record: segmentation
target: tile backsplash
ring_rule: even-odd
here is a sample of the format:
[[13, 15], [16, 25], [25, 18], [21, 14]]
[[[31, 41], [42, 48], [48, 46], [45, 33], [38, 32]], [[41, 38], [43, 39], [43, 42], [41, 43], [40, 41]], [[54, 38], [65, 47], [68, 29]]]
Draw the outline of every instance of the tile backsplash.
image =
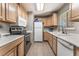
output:
[[7, 23], [0, 22], [0, 33], [4, 32], [2, 33], [8, 33], [9, 31], [9, 24]]

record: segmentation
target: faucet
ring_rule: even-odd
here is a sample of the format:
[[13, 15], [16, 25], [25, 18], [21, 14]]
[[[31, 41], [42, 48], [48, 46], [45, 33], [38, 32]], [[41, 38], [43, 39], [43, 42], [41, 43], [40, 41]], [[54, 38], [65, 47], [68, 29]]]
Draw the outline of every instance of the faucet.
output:
[[67, 31], [63, 25], [62, 28], [62, 34], [67, 34]]

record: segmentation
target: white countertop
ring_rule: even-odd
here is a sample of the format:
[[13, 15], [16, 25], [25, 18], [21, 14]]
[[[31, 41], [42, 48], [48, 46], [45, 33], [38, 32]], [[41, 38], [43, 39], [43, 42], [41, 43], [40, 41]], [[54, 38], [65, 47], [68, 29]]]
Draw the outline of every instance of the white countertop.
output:
[[53, 32], [49, 32], [49, 31], [47, 32], [57, 37], [58, 38], [68, 42], [77, 47], [79, 47], [79, 34], [75, 34], [71, 33], [66, 35], [67, 34], [63, 34], [60, 32], [55, 31]]
[[7, 36], [0, 38], [0, 47], [1, 47], [9, 43], [18, 39], [19, 38], [25, 36], [23, 35], [11, 35]]

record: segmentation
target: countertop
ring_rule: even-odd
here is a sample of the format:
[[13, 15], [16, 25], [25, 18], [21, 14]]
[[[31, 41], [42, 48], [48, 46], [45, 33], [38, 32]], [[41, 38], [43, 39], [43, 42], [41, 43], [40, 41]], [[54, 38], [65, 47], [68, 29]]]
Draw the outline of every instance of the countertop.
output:
[[49, 33], [55, 36], [60, 39], [65, 41], [77, 47], [79, 47], [79, 34], [70, 33], [68, 34], [62, 34], [61, 32], [57, 32], [57, 31], [52, 32], [46, 31]]
[[25, 35], [11, 35], [7, 36], [0, 38], [0, 47], [1, 47], [9, 43], [18, 39], [19, 38], [23, 37]]

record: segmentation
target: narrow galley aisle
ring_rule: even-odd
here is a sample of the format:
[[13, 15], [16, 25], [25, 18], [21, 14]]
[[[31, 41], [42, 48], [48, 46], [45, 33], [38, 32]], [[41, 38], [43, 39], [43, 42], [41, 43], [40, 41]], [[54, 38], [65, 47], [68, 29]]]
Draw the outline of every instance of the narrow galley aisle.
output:
[[47, 42], [42, 42], [44, 43], [33, 43], [30, 48], [26, 56], [54, 56], [54, 54], [49, 45]]

